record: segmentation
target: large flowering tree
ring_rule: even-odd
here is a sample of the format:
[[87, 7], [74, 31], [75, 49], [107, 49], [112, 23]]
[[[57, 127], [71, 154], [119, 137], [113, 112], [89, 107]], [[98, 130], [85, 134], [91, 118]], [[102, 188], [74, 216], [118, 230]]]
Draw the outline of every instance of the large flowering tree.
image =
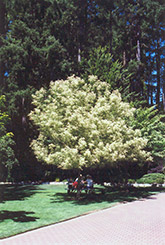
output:
[[129, 123], [135, 109], [131, 108], [129, 104], [122, 101], [119, 91], [110, 92], [109, 84], [98, 80], [96, 76], [89, 76], [88, 82], [78, 77], [72, 76], [65, 80], [61, 80], [50, 83], [49, 89], [42, 88], [33, 95], [33, 100], [34, 110], [30, 112], [30, 117], [34, 124], [38, 126], [39, 133], [38, 137], [32, 141], [31, 146], [38, 159], [49, 164], [55, 164], [60, 167], [65, 169], [72, 168], [80, 168], [94, 166], [102, 166], [106, 164], [114, 164], [119, 161], [122, 162], [129, 161], [140, 161], [141, 162], [151, 160], [150, 154], [144, 150], [147, 143], [146, 139], [141, 137], [141, 130], [133, 130]]

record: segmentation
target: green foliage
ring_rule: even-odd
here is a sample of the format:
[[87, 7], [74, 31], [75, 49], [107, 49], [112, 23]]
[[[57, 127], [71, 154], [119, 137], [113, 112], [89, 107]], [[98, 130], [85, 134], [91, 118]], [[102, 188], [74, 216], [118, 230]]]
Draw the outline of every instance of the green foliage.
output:
[[133, 179], [128, 179], [128, 183], [133, 184], [135, 183], [135, 180]]
[[60, 182], [60, 178], [56, 178], [55, 181], [56, 182]]
[[5, 105], [5, 97], [6, 96], [2, 95], [0, 97], [0, 137], [3, 137], [1, 136], [6, 135], [6, 130], [5, 126], [7, 123], [9, 119], [9, 118], [8, 114], [4, 111]]
[[165, 180], [165, 174], [159, 173], [149, 173], [151, 174], [147, 174], [145, 175], [141, 178], [137, 180], [137, 183], [148, 184], [163, 184]]
[[30, 117], [39, 130], [39, 137], [33, 140], [31, 145], [35, 154], [39, 160], [49, 164], [55, 164], [62, 168], [81, 168], [95, 166], [114, 165], [117, 161], [142, 162], [151, 160], [150, 155], [143, 150], [147, 143], [146, 139], [141, 137], [140, 130], [134, 130], [129, 125], [129, 121], [132, 116], [135, 109], [130, 107], [128, 103], [122, 101], [119, 91], [110, 92], [110, 86], [107, 82], [102, 82], [95, 76], [89, 76], [88, 82], [78, 77], [71, 76], [66, 80], [60, 80], [55, 82], [51, 82], [48, 90], [42, 88], [33, 95], [33, 100], [34, 110], [30, 112]]
[[5, 133], [5, 126], [7, 123], [9, 119], [9, 117], [7, 113], [3, 111], [3, 110], [5, 106], [4, 102], [5, 100], [5, 96], [3, 95], [1, 96], [0, 97], [0, 137], [2, 137]]
[[133, 127], [136, 129], [140, 129], [142, 134], [142, 136], [146, 137], [148, 140], [147, 147], [146, 145], [146, 150], [150, 151], [156, 162], [157, 161], [165, 159], [165, 124], [162, 119], [164, 117], [157, 113], [159, 112], [155, 109], [154, 105], [153, 107], [145, 108], [140, 108], [135, 111], [135, 117], [132, 123]]
[[92, 49], [89, 54], [89, 58], [82, 61], [81, 66], [87, 76], [90, 75], [94, 75], [98, 77], [101, 81], [103, 81], [107, 82], [110, 86], [111, 91], [118, 89], [125, 98], [126, 95], [128, 100], [129, 86], [129, 79], [130, 75], [129, 75], [127, 70], [123, 68], [121, 63], [117, 60], [118, 61], [114, 61], [114, 59], [110, 52], [109, 48], [107, 47], [101, 47], [101, 46], [98, 48]]
[[[13, 148], [15, 146], [15, 142], [14, 141], [9, 134], [4, 135], [6, 136], [0, 137], [0, 169], [5, 171], [0, 171], [0, 179], [3, 180], [7, 180], [5, 179], [11, 180], [11, 171], [13, 167], [13, 165], [18, 163], [17, 159], [15, 158], [15, 154]], [[6, 167], [6, 171], [5, 169]]]
[[9, 117], [6, 112], [1, 111], [4, 109], [5, 96], [0, 96], [0, 180], [6, 180], [7, 178], [10, 179], [11, 177], [11, 170], [14, 164], [17, 163], [17, 160], [14, 153], [13, 147], [15, 144], [14, 140], [12, 139], [13, 133], [9, 132], [7, 132], [6, 127], [6, 125], [9, 119]]

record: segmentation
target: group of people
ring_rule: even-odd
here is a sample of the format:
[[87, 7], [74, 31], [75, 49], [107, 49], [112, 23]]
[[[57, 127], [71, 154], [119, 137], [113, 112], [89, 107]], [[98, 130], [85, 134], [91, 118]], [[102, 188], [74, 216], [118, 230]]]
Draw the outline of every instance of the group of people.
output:
[[73, 181], [71, 177], [68, 181], [68, 193], [70, 193], [70, 191], [78, 190], [76, 191], [80, 192], [81, 190], [85, 190], [87, 192], [91, 192], [93, 189], [93, 180], [91, 176], [89, 175], [86, 176], [86, 178], [81, 174]]

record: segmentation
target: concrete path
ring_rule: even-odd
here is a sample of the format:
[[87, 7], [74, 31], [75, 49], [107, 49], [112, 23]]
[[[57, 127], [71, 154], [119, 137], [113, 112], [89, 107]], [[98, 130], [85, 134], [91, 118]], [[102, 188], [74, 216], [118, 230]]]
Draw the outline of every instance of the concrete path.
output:
[[57, 224], [42, 228], [6, 239], [0, 240], [0, 245], [165, 245], [165, 193], [161, 193], [148, 198], [124, 204], [120, 204], [112, 208], [110, 208], [77, 218]]

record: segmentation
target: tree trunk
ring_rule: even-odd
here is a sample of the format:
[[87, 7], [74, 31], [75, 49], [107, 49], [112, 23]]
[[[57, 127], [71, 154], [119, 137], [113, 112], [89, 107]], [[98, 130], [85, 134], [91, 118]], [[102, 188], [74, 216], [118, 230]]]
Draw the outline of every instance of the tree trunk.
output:
[[80, 8], [79, 17], [79, 22], [78, 39], [78, 63], [81, 62], [81, 58], [83, 46], [86, 43], [84, 43], [86, 38], [87, 32], [86, 30], [87, 26], [87, 9], [88, 5], [87, 0], [79, 0], [78, 5], [79, 10]]
[[78, 63], [82, 62], [81, 61], [81, 47], [79, 45], [78, 50]]
[[[0, 0], [0, 49], [2, 46], [2, 42], [1, 38], [4, 37], [5, 33], [5, 16], [6, 12], [4, 0]], [[4, 65], [2, 61], [0, 59], [0, 87], [1, 89], [3, 85], [4, 75]]]
[[[136, 57], [138, 62], [142, 61], [141, 60], [140, 49], [140, 40], [137, 40], [137, 50]], [[138, 35], [139, 37], [139, 32]]]
[[156, 99], [156, 103], [159, 109], [160, 103], [160, 56], [159, 51], [160, 47], [159, 40], [157, 42], [156, 57], [156, 62], [157, 76], [157, 88]]
[[112, 29], [112, 12], [111, 10], [110, 17], [110, 25], [109, 23], [110, 27], [110, 33], [109, 38], [110, 40], [109, 39], [110, 43], [110, 52], [112, 56], [112, 40], [113, 36]]
[[126, 51], [124, 49], [123, 54], [123, 66], [127, 65], [126, 64]]
[[140, 72], [141, 68], [140, 64], [141, 60], [141, 54], [140, 39], [140, 27], [138, 23], [137, 30], [138, 28], [137, 35], [137, 39], [136, 43], [137, 45], [136, 54], [136, 58], [138, 63], [137, 70], [137, 83], [136, 90], [138, 93], [141, 92], [143, 93], [143, 86], [141, 80], [141, 76]]
[[163, 109], [165, 113], [165, 82], [163, 85]]
[[150, 91], [151, 103], [151, 107], [154, 103], [153, 102], [153, 94], [154, 88], [153, 90], [153, 85], [151, 83], [150, 87]]

